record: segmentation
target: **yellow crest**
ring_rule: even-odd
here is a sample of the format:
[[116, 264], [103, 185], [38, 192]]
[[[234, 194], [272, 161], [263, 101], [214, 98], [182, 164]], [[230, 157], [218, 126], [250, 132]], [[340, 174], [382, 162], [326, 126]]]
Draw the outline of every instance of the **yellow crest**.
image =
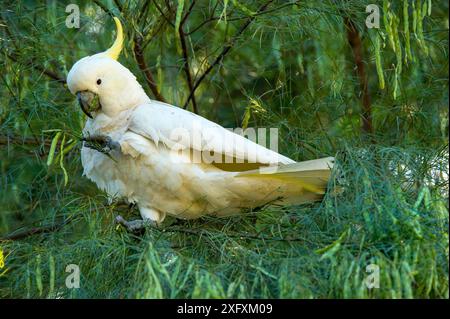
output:
[[123, 29], [120, 21], [118, 18], [114, 17], [114, 22], [115, 20], [117, 34], [116, 35], [116, 39], [111, 47], [106, 51], [104, 53], [111, 58], [115, 60], [117, 60], [119, 56], [123, 46], [123, 39], [124, 41], [123, 33]]

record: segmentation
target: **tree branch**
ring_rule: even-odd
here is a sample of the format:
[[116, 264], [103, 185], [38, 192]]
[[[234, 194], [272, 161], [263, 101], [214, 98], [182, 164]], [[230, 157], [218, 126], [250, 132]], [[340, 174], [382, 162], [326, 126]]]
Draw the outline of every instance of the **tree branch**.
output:
[[167, 22], [173, 27], [175, 27], [174, 23], [167, 17], [166, 16], [162, 10], [157, 3], [158, 2], [154, 0], [151, 2], [153, 2], [155, 6], [158, 11]]
[[[180, 40], [182, 49], [183, 57], [183, 68], [186, 75], [186, 79], [188, 84], [189, 90], [191, 93], [194, 89], [194, 87], [190, 70], [188, 59], [187, 47], [185, 39], [185, 35], [183, 31], [181, 25], [180, 27], [179, 33], [180, 35]], [[196, 100], [194, 94], [191, 99], [194, 113], [198, 114], [198, 110]], [[186, 102], [183, 108], [186, 109], [188, 104]]]
[[32, 146], [40, 145], [38, 146], [43, 145], [50, 146], [51, 142], [51, 140], [44, 140], [40, 141], [30, 137], [17, 137], [5, 135], [0, 135], [0, 145], [11, 145], [9, 144], [18, 145], [34, 145]]
[[123, 8], [122, 4], [118, 1], [120, 0], [114, 0], [115, 5], [116, 5], [120, 12], [124, 11], [123, 10]]
[[[29, 66], [31, 67], [52, 79], [62, 84], [66, 84], [66, 80], [55, 72], [50, 70], [48, 70], [43, 67], [39, 65], [34, 64], [32, 61], [27, 61], [29, 62], [24, 62], [24, 65]], [[9, 58], [16, 63], [20, 63], [20, 62], [14, 55], [10, 54], [7, 53], [8, 58]]]
[[[192, 76], [190, 70], [186, 40], [185, 38], [186, 36], [184, 32], [183, 26], [191, 12], [195, 3], [195, 0], [193, 0], [187, 12], [183, 18], [180, 23], [179, 30], [180, 41], [182, 50], [183, 60], [183, 68], [186, 75], [186, 80], [189, 88], [189, 92], [193, 91], [193, 85]], [[195, 96], [192, 96], [192, 104], [194, 113], [198, 114], [198, 110], [196, 101]], [[187, 109], [187, 104], [185, 104], [184, 109]]]
[[[223, 48], [221, 52], [214, 61], [203, 73], [195, 83], [193, 88], [190, 92], [189, 96], [184, 105], [183, 108], [186, 108], [193, 96], [194, 96], [195, 92], [201, 83], [216, 65], [220, 63], [227, 53], [228, 53], [235, 43], [240, 35], [245, 31], [250, 24], [256, 17], [256, 15], [253, 15], [247, 19], [247, 20], [240, 28], [232, 38]], [[274, 1], [270, 0], [263, 5], [258, 9], [257, 14], [264, 12], [268, 5]]]
[[180, 22], [180, 26], [184, 25], [184, 24], [191, 13], [196, 1], [197, 0], [192, 0], [192, 1], [186, 13], [183, 18], [182, 18]]
[[344, 17], [344, 23], [347, 30], [347, 35], [348, 41], [352, 49], [355, 62], [356, 66], [357, 74], [359, 81], [360, 89], [362, 92], [362, 104], [363, 108], [362, 113], [362, 119], [363, 123], [362, 128], [365, 133], [369, 134], [373, 134], [372, 115], [370, 98], [368, 90], [368, 82], [364, 67], [362, 52], [362, 43], [360, 35], [353, 21], [348, 17]]
[[[286, 236], [285, 238], [281, 237], [274, 237], [262, 236], [258, 234], [254, 234], [234, 232], [228, 232], [225, 236], [232, 238], [254, 240], [268, 241], [291, 242], [306, 242], [313, 243], [304, 238], [300, 237], [296, 237]], [[183, 233], [196, 236], [203, 236], [208, 235], [208, 231], [203, 229], [182, 227], [168, 227], [162, 230], [156, 227], [152, 227], [150, 228], [166, 233], [170, 232], [175, 233]]]
[[[251, 16], [253, 16], [254, 17], [273, 12], [277, 11], [286, 7], [294, 5], [299, 3], [300, 1], [298, 0], [297, 1], [293, 1], [288, 3], [286, 3], [275, 8], [269, 10], [265, 10], [261, 12], [258, 12]], [[206, 24], [221, 19], [221, 17], [219, 16], [210, 16], [209, 18], [203, 21], [198, 25], [186, 34], [190, 35], [197, 31]], [[235, 21], [242, 20], [248, 18], [248, 16], [239, 16], [237, 17], [227, 18], [226, 22], [227, 21]]]
[[[157, 87], [156, 83], [152, 74], [145, 61], [143, 40], [142, 37], [136, 34], [134, 38], [134, 44], [133, 51], [138, 65], [140, 69], [143, 73], [147, 84], [150, 89], [157, 100], [164, 102], [167, 102], [162, 95]], [[112, 16], [112, 12], [97, 0], [95, 3], [103, 10]], [[115, 4], [118, 8], [121, 13], [124, 8], [119, 1], [115, 1]], [[139, 20], [142, 18], [144, 11], [147, 7], [147, 4], [144, 4], [143, 10], [139, 16]], [[157, 4], [153, 1], [158, 8]], [[164, 16], [161, 11], [160, 11], [163, 16]]]
[[[55, 72], [46, 69], [38, 65], [35, 65], [32, 60], [24, 63], [26, 66], [30, 66], [54, 80], [62, 84], [66, 84], [66, 80]], [[17, 50], [18, 48], [15, 42], [15, 38], [11, 32], [8, 26], [10, 24], [5, 21], [4, 20], [5, 30], [7, 34], [11, 40], [14, 46], [15, 46]], [[13, 62], [20, 63], [14, 54], [12, 54], [6, 53], [7, 57], [13, 61]]]
[[0, 242], [5, 241], [13, 240], [17, 240], [21, 239], [37, 234], [47, 233], [51, 232], [56, 231], [62, 227], [70, 222], [71, 218], [67, 218], [67, 219], [60, 223], [56, 223], [51, 225], [39, 227], [36, 227], [19, 231], [15, 231], [5, 236], [0, 238]]
[[161, 94], [157, 86], [152, 74], [145, 61], [142, 46], [142, 40], [141, 36], [137, 35], [134, 38], [134, 52], [138, 65], [140, 69], [143, 73], [145, 77], [147, 85], [153, 93], [156, 99], [163, 102], [166, 102], [165, 98]]
[[101, 8], [101, 9], [112, 17], [114, 17], [114, 14], [110, 11], [112, 10], [110, 10], [99, 1], [98, 0], [94, 0], [94, 3]]
[[48, 70], [38, 65], [32, 65], [33, 68], [41, 72], [47, 76], [55, 80], [60, 83], [65, 84], [66, 82], [66, 80], [62, 77], [57, 74], [57, 73], [50, 70]]

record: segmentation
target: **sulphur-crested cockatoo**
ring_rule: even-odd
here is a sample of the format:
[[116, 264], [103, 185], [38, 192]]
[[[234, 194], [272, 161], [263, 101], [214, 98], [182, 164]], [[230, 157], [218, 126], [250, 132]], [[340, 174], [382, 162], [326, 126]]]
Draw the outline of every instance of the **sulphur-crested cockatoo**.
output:
[[[120, 21], [114, 17], [117, 30], [116, 40], [111, 48], [104, 52], [83, 58], [74, 64], [67, 77], [68, 89], [77, 97], [82, 109], [88, 116], [83, 132], [86, 141], [81, 150], [81, 158], [85, 176], [94, 182], [112, 198], [122, 198], [138, 206], [142, 220], [127, 222], [118, 215], [118, 220], [131, 229], [139, 229], [147, 220], [159, 225], [167, 214], [180, 218], [191, 219], [208, 214], [223, 216], [234, 214], [271, 203], [296, 204], [320, 199], [325, 191], [333, 161], [331, 157], [298, 163], [202, 117], [177, 107], [150, 99], [132, 73], [117, 60], [123, 45], [123, 33]], [[93, 141], [103, 141], [103, 148], [97, 149], [92, 146]]]

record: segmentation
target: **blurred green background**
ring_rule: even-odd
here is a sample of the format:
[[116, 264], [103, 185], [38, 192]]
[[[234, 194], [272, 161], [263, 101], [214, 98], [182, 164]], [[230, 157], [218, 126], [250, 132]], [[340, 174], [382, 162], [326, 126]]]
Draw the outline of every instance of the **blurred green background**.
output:
[[[380, 28], [366, 27], [366, 1], [277, 1], [208, 0], [100, 1], [0, 1], [1, 86], [0, 119], [0, 258], [0, 297], [27, 298], [243, 298], [448, 298], [448, 2], [431, 0], [373, 1], [380, 9]], [[149, 96], [196, 112], [226, 127], [279, 127], [279, 152], [299, 161], [335, 155], [336, 167], [323, 202], [293, 207], [265, 207], [260, 211], [225, 219], [207, 217], [193, 221], [177, 221], [168, 217], [161, 229], [148, 229], [142, 236], [131, 235], [112, 222], [118, 213], [130, 219], [139, 215], [136, 209], [107, 201], [107, 197], [82, 175], [79, 139], [85, 118], [65, 84], [65, 76], [77, 59], [106, 50], [114, 41], [115, 29], [111, 16], [118, 16], [125, 27], [125, 47], [118, 60], [135, 74]], [[80, 266], [80, 289], [68, 289], [65, 284], [67, 264]], [[80, 11], [80, 28], [67, 28], [67, 4], [78, 4]], [[379, 266], [379, 288], [368, 289], [366, 282], [370, 263]], [[53, 162], [47, 165], [52, 140], [57, 142]], [[193, 100], [187, 101], [192, 86], [198, 84]]]

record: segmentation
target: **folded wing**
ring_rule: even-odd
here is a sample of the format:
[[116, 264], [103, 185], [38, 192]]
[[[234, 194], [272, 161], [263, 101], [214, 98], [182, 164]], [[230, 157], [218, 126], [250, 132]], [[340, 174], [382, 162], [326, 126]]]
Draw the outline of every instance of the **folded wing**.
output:
[[195, 114], [162, 102], [152, 101], [151, 103], [140, 105], [133, 111], [130, 121], [129, 130], [152, 140], [157, 144], [162, 143], [173, 150], [187, 149], [203, 153], [208, 159], [213, 161], [215, 166], [228, 171], [239, 171], [257, 168], [263, 166], [295, 163], [295, 161], [262, 146], [213, 122]]

